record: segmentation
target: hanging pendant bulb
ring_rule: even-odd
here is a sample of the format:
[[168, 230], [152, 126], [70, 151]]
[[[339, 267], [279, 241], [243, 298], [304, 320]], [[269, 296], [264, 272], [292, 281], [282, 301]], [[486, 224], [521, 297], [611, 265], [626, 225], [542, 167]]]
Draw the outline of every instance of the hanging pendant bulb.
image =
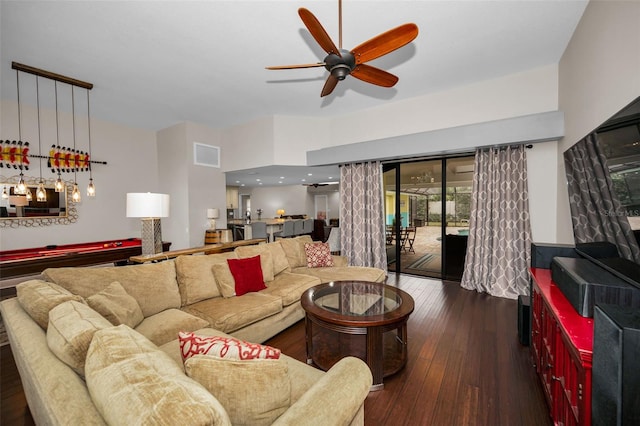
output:
[[9, 195], [7, 191], [6, 186], [3, 186], [2, 197], [2, 199], [8, 199], [9, 197]]
[[55, 192], [59, 193], [64, 191], [65, 187], [65, 185], [61, 178], [60, 173], [58, 173], [58, 177], [56, 181], [54, 186], [55, 190]]
[[33, 198], [32, 195], [31, 191], [28, 188], [26, 191], [26, 197], [27, 201], [31, 202]]
[[76, 182], [74, 182], [72, 193], [72, 200], [77, 203], [81, 201], [81, 195]]
[[94, 179], [90, 178], [89, 183], [87, 189], [87, 196], [92, 197], [94, 197], [96, 193], [95, 184], [94, 186], [93, 180]]
[[20, 195], [26, 194], [27, 190], [27, 188], [22, 171], [19, 176], [19, 179], [14, 191], [17, 194], [22, 194]]
[[47, 200], [46, 191], [45, 186], [44, 188], [44, 183], [41, 179], [36, 190], [36, 200], [40, 202], [44, 202]]

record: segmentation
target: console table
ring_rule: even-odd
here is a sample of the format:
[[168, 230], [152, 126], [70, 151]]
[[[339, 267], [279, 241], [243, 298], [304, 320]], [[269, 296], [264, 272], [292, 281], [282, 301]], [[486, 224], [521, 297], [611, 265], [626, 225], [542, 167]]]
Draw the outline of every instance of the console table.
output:
[[533, 292], [532, 325], [532, 354], [537, 372], [542, 382], [545, 395], [549, 404], [551, 417], [554, 424], [591, 426], [591, 395], [593, 339], [593, 318], [581, 317], [551, 279], [551, 269], [530, 268]]
[[254, 245], [266, 242], [266, 240], [258, 237], [257, 239], [243, 240], [226, 243], [212, 244], [206, 245], [199, 247], [170, 251], [166, 251], [151, 255], [145, 255], [133, 256], [129, 258], [130, 262], [135, 263], [156, 262], [171, 259], [183, 255], [189, 255], [201, 253], [208, 254], [212, 254], [232, 251], [237, 247], [241, 246]]

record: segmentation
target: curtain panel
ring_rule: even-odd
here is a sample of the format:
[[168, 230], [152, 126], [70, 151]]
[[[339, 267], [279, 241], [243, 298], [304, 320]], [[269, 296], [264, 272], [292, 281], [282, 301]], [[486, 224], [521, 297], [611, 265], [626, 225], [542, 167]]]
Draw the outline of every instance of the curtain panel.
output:
[[347, 164], [340, 167], [341, 176], [340, 181], [340, 219], [341, 253], [347, 257], [353, 266], [369, 266], [387, 270], [386, 247], [384, 221], [384, 213], [382, 175], [382, 167], [380, 162], [369, 162], [367, 163]]
[[468, 245], [465, 266], [461, 286], [467, 289], [485, 292], [491, 295], [514, 299], [529, 292], [529, 274], [531, 234], [529, 216], [526, 158], [525, 147], [521, 145], [512, 147], [483, 149], [476, 150]]
[[634, 236], [625, 211], [614, 190], [613, 183], [607, 165], [607, 159], [601, 149], [596, 132], [592, 133], [567, 150], [564, 155], [566, 176], [568, 185], [569, 197], [575, 242], [580, 243], [599, 241], [607, 241], [617, 245], [620, 256], [626, 259], [640, 263], [640, 250]]

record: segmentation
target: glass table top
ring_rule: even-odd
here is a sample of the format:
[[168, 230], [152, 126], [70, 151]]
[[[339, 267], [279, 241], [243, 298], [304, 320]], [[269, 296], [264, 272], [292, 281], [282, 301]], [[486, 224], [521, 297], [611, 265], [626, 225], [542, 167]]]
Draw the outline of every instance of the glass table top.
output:
[[339, 283], [332, 283], [313, 294], [313, 301], [316, 306], [324, 310], [347, 316], [365, 316], [382, 315], [396, 310], [400, 305], [402, 300], [399, 294], [388, 287], [378, 284], [362, 282], [343, 282]]

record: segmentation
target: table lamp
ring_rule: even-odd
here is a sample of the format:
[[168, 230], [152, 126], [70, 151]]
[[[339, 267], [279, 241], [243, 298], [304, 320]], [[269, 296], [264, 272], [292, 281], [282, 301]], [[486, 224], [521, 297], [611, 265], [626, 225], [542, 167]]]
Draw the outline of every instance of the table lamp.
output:
[[219, 209], [217, 208], [209, 208], [211, 209], [207, 209], [207, 218], [210, 219], [210, 229], [216, 230], [216, 223], [215, 219], [219, 218]]
[[168, 194], [150, 193], [127, 193], [126, 212], [126, 217], [137, 217], [142, 218], [142, 255], [150, 255], [162, 252], [162, 247], [161, 224], [160, 217], [169, 217], [169, 202], [170, 198]]
[[11, 195], [7, 198], [9, 198], [9, 204], [15, 206], [16, 210], [16, 217], [24, 217], [25, 213], [24, 207], [29, 205], [29, 201], [25, 195]]
[[285, 210], [283, 209], [278, 209], [276, 212], [276, 214], [280, 216], [281, 219], [285, 213]]

